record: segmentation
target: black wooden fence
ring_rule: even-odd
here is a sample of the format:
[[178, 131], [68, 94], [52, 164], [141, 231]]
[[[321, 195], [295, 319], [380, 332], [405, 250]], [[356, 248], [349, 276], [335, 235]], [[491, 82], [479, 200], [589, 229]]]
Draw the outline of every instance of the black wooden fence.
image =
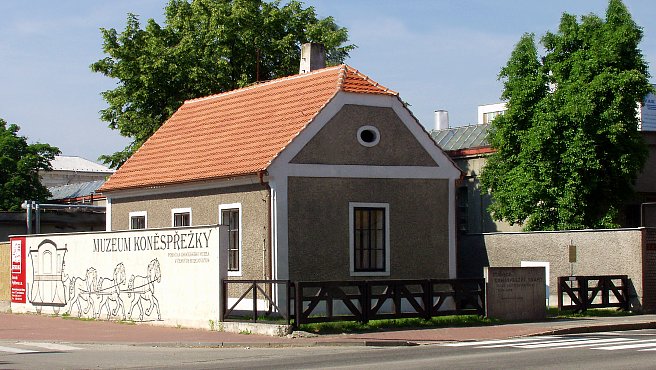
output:
[[366, 323], [370, 320], [418, 317], [428, 319], [435, 316], [476, 314], [485, 315], [485, 279], [430, 279], [428, 280], [382, 280], [303, 282], [295, 282], [295, 321], [298, 325], [307, 323], [349, 320]]
[[[280, 280], [224, 280], [221, 318], [225, 321], [245, 319], [244, 310], [237, 310], [238, 305], [247, 298], [252, 301], [252, 306], [247, 309], [249, 319], [254, 322], [258, 321], [260, 315], [266, 315], [277, 311], [289, 324], [292, 318], [296, 326], [307, 323], [334, 321], [359, 321], [365, 323], [369, 320], [418, 317], [428, 319], [435, 316], [475, 314], [485, 315], [485, 279], [429, 279], [427, 280], [390, 280], [295, 282]], [[279, 307], [274, 303], [272, 291], [277, 290], [287, 291], [287, 301], [279, 304], [287, 306]], [[235, 296], [239, 293], [239, 298], [228, 304], [228, 292]], [[258, 300], [268, 302], [265, 308], [258, 306]]]
[[[627, 275], [605, 275], [601, 276], [566, 276], [558, 278], [558, 306], [559, 310], [573, 310], [579, 312], [592, 308], [611, 308], [615, 307], [625, 310], [629, 310], [630, 306], [629, 297], [629, 280]], [[569, 305], [565, 303], [566, 296], [570, 301]]]
[[[222, 321], [242, 321], [249, 319], [253, 322], [257, 322], [260, 316], [270, 316], [274, 313], [290, 323], [289, 309], [293, 296], [288, 293], [293, 292], [293, 286], [291, 282], [287, 280], [222, 280], [222, 288], [221, 317]], [[276, 304], [276, 300], [273, 299], [275, 291], [281, 289], [287, 292], [287, 301], [281, 304]], [[251, 305], [246, 309], [239, 309], [239, 304], [247, 298], [251, 301]], [[229, 305], [228, 296], [234, 294], [239, 294], [239, 298]], [[264, 307], [258, 306], [258, 303], [266, 302]]]

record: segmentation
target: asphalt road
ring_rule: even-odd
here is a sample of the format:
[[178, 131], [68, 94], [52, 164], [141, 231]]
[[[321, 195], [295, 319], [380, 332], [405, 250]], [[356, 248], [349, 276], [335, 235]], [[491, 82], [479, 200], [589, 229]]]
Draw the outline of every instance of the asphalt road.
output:
[[142, 345], [110, 344], [91, 344], [0, 341], [0, 369], [118, 368], [125, 369], [175, 368], [204, 369], [214, 368], [231, 369], [291, 369], [391, 369], [395, 368], [412, 369], [502, 369], [514, 368], [531, 369], [652, 369], [656, 367], [656, 329], [639, 331], [609, 332], [579, 335], [543, 336], [514, 339], [434, 344], [411, 347], [379, 347], [335, 346], [285, 348], [245, 348], [157, 347]]

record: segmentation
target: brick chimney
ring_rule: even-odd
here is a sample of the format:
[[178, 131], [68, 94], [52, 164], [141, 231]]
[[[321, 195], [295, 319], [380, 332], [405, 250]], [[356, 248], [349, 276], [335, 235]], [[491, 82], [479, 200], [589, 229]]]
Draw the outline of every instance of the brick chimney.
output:
[[301, 52], [299, 74], [307, 73], [315, 70], [325, 68], [326, 66], [325, 48], [324, 48], [323, 44], [315, 43], [306, 43], [302, 45]]

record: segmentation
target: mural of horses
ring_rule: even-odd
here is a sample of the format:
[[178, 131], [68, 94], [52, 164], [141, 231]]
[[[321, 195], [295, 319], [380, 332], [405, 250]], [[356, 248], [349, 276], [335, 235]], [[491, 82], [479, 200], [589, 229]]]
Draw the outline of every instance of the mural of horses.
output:
[[[82, 279], [81, 277], [73, 277], [70, 282], [69, 289], [69, 308], [67, 313], [70, 314], [75, 304], [77, 305], [78, 317], [81, 317], [82, 311], [85, 315], [91, 310], [92, 314], [91, 316], [95, 317], [95, 306], [94, 295], [97, 285], [97, 272], [95, 268], [91, 267], [86, 270], [86, 279]], [[80, 300], [86, 301], [87, 305], [84, 311], [82, 309]]]
[[[160, 283], [161, 281], [161, 275], [160, 264], [157, 258], [155, 258], [148, 264], [146, 276], [136, 275], [138, 276], [132, 275], [129, 280], [127, 292], [128, 292], [128, 299], [133, 295], [128, 314], [131, 319], [134, 306], [138, 306], [140, 311], [139, 320], [143, 322], [144, 313], [148, 317], [155, 309], [157, 313], [157, 320], [161, 320], [159, 303], [155, 295], [155, 282]], [[150, 303], [147, 309], [144, 311], [142, 301]]]
[[[126, 275], [124, 263], [120, 263], [116, 265], [113, 274], [113, 279], [103, 278], [98, 279], [96, 289], [96, 293], [100, 300], [100, 302], [96, 318], [100, 318], [103, 307], [106, 311], [107, 319], [110, 319], [110, 312], [112, 316], [117, 316], [120, 308], [122, 320], [125, 320], [125, 309], [123, 301], [120, 295], [121, 291], [121, 287], [126, 281]], [[115, 304], [115, 308], [110, 311], [110, 301]]]

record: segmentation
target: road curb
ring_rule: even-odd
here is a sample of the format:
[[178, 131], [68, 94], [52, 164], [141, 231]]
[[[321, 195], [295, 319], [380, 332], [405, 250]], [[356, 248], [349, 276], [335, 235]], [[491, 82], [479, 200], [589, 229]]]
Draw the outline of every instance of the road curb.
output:
[[[141, 343], [129, 342], [112, 342], [106, 343], [112, 345], [125, 345], [139, 347], [143, 346], [148, 347], [188, 348], [284, 348], [304, 347], [327, 346], [344, 346], [367, 347], [400, 347], [419, 346], [421, 344], [411, 340], [366, 340], [357, 340], [345, 341], [341, 340], [331, 341], [309, 341], [287, 342], [145, 342]], [[75, 342], [82, 344], [97, 344], [97, 342]]]

